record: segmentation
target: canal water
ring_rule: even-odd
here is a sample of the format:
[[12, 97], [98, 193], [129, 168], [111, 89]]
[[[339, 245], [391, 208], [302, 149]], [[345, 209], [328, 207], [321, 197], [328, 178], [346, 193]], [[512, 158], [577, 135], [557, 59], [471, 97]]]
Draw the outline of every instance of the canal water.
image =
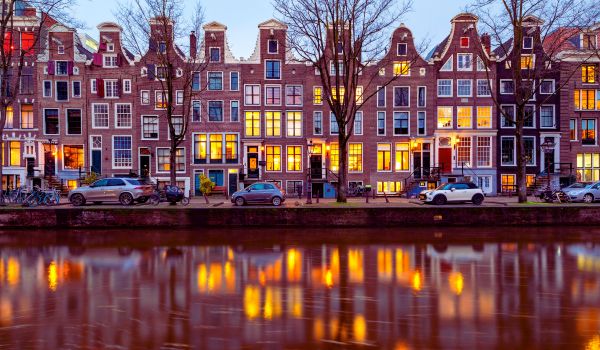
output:
[[600, 345], [600, 230], [588, 228], [541, 228], [439, 229], [296, 229], [194, 230], [48, 231], [0, 231], [0, 349], [340, 349], [344, 348], [417, 349], [599, 349]]

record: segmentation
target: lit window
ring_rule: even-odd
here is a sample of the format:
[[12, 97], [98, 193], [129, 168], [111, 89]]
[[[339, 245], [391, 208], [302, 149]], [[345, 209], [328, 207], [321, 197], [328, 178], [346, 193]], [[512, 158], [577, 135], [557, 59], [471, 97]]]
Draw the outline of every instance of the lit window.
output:
[[209, 134], [209, 141], [210, 163], [222, 163], [223, 157], [223, 134]]
[[349, 143], [348, 148], [348, 172], [362, 172], [363, 162], [363, 147], [361, 143]]
[[246, 136], [251, 136], [253, 137], [260, 136], [260, 112], [256, 111], [246, 111], [245, 114], [245, 132]]
[[287, 146], [287, 172], [297, 172], [302, 171], [302, 146]]
[[302, 112], [286, 112], [287, 137], [298, 137], [302, 136]]
[[409, 76], [410, 74], [410, 62], [406, 61], [401, 61], [399, 62], [394, 62], [393, 65], [393, 71], [395, 76]]
[[534, 63], [534, 56], [532, 55], [522, 55], [521, 58], [521, 69], [533, 69]]
[[584, 181], [589, 182], [594, 181], [600, 181], [600, 153], [577, 153], [577, 165], [576, 169], [578, 181]]
[[338, 172], [339, 168], [339, 144], [337, 143], [331, 143], [330, 146], [330, 168], [332, 172]]
[[[339, 90], [339, 96], [340, 104], [343, 104], [344, 102], [345, 89], [344, 87], [340, 87]], [[339, 100], [338, 99], [338, 90], [336, 87], [332, 87], [332, 93], [331, 97], [333, 101]]]
[[313, 104], [318, 105], [322, 105], [323, 101], [322, 91], [322, 87], [313, 87]]
[[274, 136], [278, 137], [281, 136], [281, 112], [275, 111], [266, 111], [265, 114], [266, 132], [266, 136]]
[[597, 68], [595, 65], [591, 64], [584, 64], [586, 65], [582, 65], [582, 82], [585, 83], [596, 83], [596, 74]]
[[452, 128], [453, 124], [453, 113], [452, 115], [453, 110], [452, 107], [438, 107], [437, 120], [438, 118], [438, 128]]
[[480, 128], [491, 128], [491, 123], [492, 107], [477, 107], [477, 127]]
[[472, 108], [470, 107], [463, 107], [459, 106], [458, 108], [457, 106], [457, 127], [460, 128], [471, 128], [472, 126]]
[[18, 141], [10, 141], [9, 144], [9, 152], [10, 156], [9, 161], [10, 161], [9, 166], [20, 166], [21, 164], [21, 143]]
[[391, 144], [377, 144], [377, 171], [391, 171]]
[[64, 169], [79, 169], [84, 167], [84, 154], [82, 145], [63, 145]]
[[395, 171], [409, 171], [409, 143], [395, 143]]
[[207, 157], [207, 143], [208, 139], [206, 134], [194, 134], [194, 164], [206, 163]]
[[575, 119], [570, 119], [569, 127], [570, 129], [570, 141], [576, 141], [577, 139], [577, 120]]
[[281, 146], [266, 146], [266, 171], [281, 171]]

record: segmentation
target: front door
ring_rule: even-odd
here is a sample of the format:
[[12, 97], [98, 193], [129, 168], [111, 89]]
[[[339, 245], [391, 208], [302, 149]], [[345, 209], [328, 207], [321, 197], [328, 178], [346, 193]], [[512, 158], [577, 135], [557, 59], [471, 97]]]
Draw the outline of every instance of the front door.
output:
[[92, 154], [91, 171], [97, 174], [101, 174], [102, 151], [100, 150], [92, 150]]
[[254, 179], [258, 179], [259, 178], [258, 155], [258, 146], [249, 146], [247, 149], [247, 160], [248, 174], [248, 178]]
[[201, 177], [203, 174], [203, 172], [201, 171], [196, 171], [194, 175], [195, 189], [195, 194], [196, 196], [200, 196], [202, 195], [201, 188]]
[[[549, 153], [544, 152], [544, 166], [543, 171], [547, 171], [549, 173], [554, 173], [555, 168], [554, 163], [555, 155], [555, 151], [553, 148]], [[543, 142], [549, 142], [554, 143], [554, 138], [552, 137], [546, 137]]]
[[439, 164], [440, 170], [442, 174], [447, 174], [452, 172], [452, 149], [450, 148], [439, 148]]
[[215, 182], [215, 186], [223, 186], [224, 182], [224, 179], [223, 170], [209, 170], [208, 174], [210, 179], [214, 184]]
[[55, 162], [55, 157], [53, 153], [52, 148], [55, 146], [46, 144], [44, 146], [44, 163], [45, 161], [44, 171], [45, 175], [49, 175], [54, 176], [55, 174], [56, 169]]
[[228, 176], [228, 190], [229, 196], [238, 190], [238, 174], [236, 173], [229, 173]]
[[318, 154], [320, 155], [311, 155], [310, 158], [311, 178], [314, 179], [322, 179], [323, 172], [322, 165], [322, 155]]
[[145, 178], [149, 176], [150, 174], [150, 155], [140, 155], [139, 160], [139, 171], [140, 177]]

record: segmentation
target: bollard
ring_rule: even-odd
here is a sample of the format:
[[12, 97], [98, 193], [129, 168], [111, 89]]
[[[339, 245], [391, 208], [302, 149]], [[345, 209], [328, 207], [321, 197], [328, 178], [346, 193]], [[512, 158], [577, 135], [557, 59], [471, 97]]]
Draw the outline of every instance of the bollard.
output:
[[385, 191], [383, 192], [384, 194], [384, 198], [387, 204], [388, 202], [389, 204], [389, 200]]
[[316, 203], [318, 204], [319, 203], [320, 193], [322, 192], [318, 191], [317, 192]]

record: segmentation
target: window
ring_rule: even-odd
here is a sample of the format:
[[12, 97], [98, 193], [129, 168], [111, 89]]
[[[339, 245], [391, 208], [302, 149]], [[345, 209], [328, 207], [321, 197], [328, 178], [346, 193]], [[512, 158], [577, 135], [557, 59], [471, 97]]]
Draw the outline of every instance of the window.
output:
[[291, 106], [301, 106], [303, 97], [302, 85], [288, 85], [290, 86], [286, 86], [286, 105]]
[[167, 99], [166, 92], [164, 91], [155, 91], [155, 109], [166, 109], [167, 107]]
[[391, 171], [391, 144], [377, 144], [377, 171]]
[[506, 165], [510, 166], [515, 165], [515, 141], [514, 137], [501, 137], [501, 165]]
[[132, 164], [132, 136], [113, 136], [113, 168], [131, 168]]
[[214, 122], [222, 122], [223, 120], [223, 101], [208, 101], [208, 120]]
[[6, 109], [5, 127], [6, 129], [10, 129], [14, 128], [14, 118], [13, 107], [11, 106], [7, 106]]
[[84, 167], [84, 154], [82, 145], [64, 145], [63, 148], [64, 164], [64, 168], [67, 169], [76, 170]]
[[335, 115], [332, 112], [330, 115], [330, 133], [331, 135], [335, 135], [339, 134], [339, 126], [336, 119]]
[[476, 66], [477, 71], [484, 72], [487, 70], [487, 65], [485, 61], [480, 57], [478, 56], [476, 60]]
[[265, 86], [265, 105], [274, 105], [278, 106], [281, 105], [281, 87], [279, 86]]
[[533, 37], [530, 37], [528, 36], [523, 38], [523, 49], [532, 49], [533, 47]]
[[286, 112], [287, 137], [298, 137], [302, 136], [302, 112]]
[[378, 111], [377, 114], [377, 135], [380, 136], [385, 136], [386, 132], [386, 113], [382, 111]]
[[345, 67], [343, 61], [338, 61], [336, 66], [335, 61], [331, 61], [330, 64], [330, 75], [332, 76], [336, 76], [340, 75], [340, 76], [344, 75], [345, 71]]
[[[179, 116], [172, 116], [171, 119], [171, 124], [173, 125], [174, 133], [176, 137], [181, 137], [183, 133], [183, 129], [184, 123], [183, 117]], [[169, 137], [170, 139], [170, 135], [169, 133]]]
[[597, 69], [596, 65], [590, 64], [585, 64], [581, 66], [582, 72], [582, 82], [585, 83], [597, 83], [596, 76]]
[[281, 62], [278, 60], [266, 60], [265, 63], [265, 78], [268, 79], [281, 79], [281, 66], [280, 68]]
[[438, 128], [452, 128], [453, 124], [453, 108], [451, 107], [438, 107], [437, 115], [438, 123]]
[[468, 48], [469, 46], [469, 37], [461, 37], [460, 40], [460, 47], [463, 48]]
[[180, 90], [177, 90], [175, 94], [175, 97], [176, 105], [183, 105], [184, 99], [184, 91]]
[[409, 113], [407, 112], [394, 112], [393, 116], [394, 134], [395, 135], [408, 135], [409, 133]]
[[[171, 170], [170, 157], [170, 148], [156, 148], [157, 166], [157, 171], [162, 172], [167, 172]], [[185, 171], [185, 153], [183, 148], [176, 148], [175, 162], [176, 172], [181, 172]]]
[[223, 86], [222, 82], [223, 78], [223, 73], [221, 72], [208, 72], [208, 90], [212, 91], [219, 90], [223, 90]]
[[108, 98], [114, 98], [119, 97], [119, 88], [118, 81], [116, 80], [104, 80], [105, 90], [104, 89], [105, 97]]
[[510, 80], [500, 80], [500, 94], [514, 94], [514, 89], [515, 89], [514, 85], [514, 81]]
[[590, 90], [574, 90], [574, 101], [575, 109], [580, 110], [587, 110], [600, 109], [600, 90], [598, 93], [594, 90], [588, 89]]
[[158, 52], [162, 53], [166, 53], [166, 42], [162, 41], [160, 42], [158, 42], [158, 48], [157, 46]]
[[513, 105], [502, 105], [500, 109], [501, 109], [501, 127], [504, 128], [511, 128], [515, 127], [515, 111], [516, 107]]
[[56, 84], [56, 100], [59, 101], [68, 101], [68, 87], [69, 83], [66, 81], [57, 81]]
[[536, 119], [535, 114], [535, 106], [533, 105], [528, 105], [524, 106], [524, 117], [523, 126], [527, 128], [533, 128]]
[[570, 141], [576, 141], [577, 139], [577, 123], [576, 119], [570, 119], [569, 123], [570, 135]]
[[55, 61], [55, 74], [64, 76], [68, 75], [68, 62], [66, 61]]
[[35, 53], [34, 48], [35, 39], [34, 38], [34, 33], [30, 32], [21, 32], [21, 50], [25, 52], [26, 53], [24, 54], [29, 56], [34, 54]]
[[363, 133], [363, 116], [362, 112], [358, 111], [360, 112], [356, 112], [354, 122], [354, 135], [362, 135]]
[[534, 55], [521, 55], [521, 58], [520, 63], [521, 69], [533, 69], [534, 65]]
[[238, 135], [236, 134], [226, 134], [225, 137], [225, 141], [226, 163], [237, 163], [238, 161]]
[[114, 52], [114, 44], [110, 43], [108, 43], [107, 46], [107, 52]]
[[302, 171], [302, 146], [287, 146], [287, 172], [297, 172]]
[[278, 41], [276, 40], [268, 40], [268, 53], [273, 54], [279, 53], [278, 52]]
[[458, 108], [457, 106], [457, 127], [460, 128], [471, 128], [472, 126], [472, 107], [463, 107], [459, 106]]
[[535, 166], [535, 137], [523, 136], [524, 156], [526, 161], [526, 165], [531, 166]]
[[406, 56], [407, 54], [407, 44], [405, 43], [398, 43], [397, 46], [397, 56]]
[[281, 112], [277, 111], [266, 111], [265, 114], [266, 132], [266, 136], [277, 137], [281, 136]]
[[331, 143], [330, 146], [330, 168], [333, 173], [338, 172], [339, 168], [339, 144], [337, 143]]
[[194, 134], [193, 139], [194, 137], [194, 147], [193, 151], [194, 155], [194, 164], [206, 163], [207, 155], [207, 134]]
[[478, 79], [477, 82], [477, 96], [482, 97], [486, 97], [491, 96], [491, 90], [490, 81], [486, 79]]
[[457, 54], [457, 70], [462, 71], [468, 71], [472, 70], [472, 54]]
[[555, 125], [554, 110], [554, 106], [550, 105], [551, 106], [545, 105], [547, 106], [541, 106], [540, 109], [540, 127], [545, 128], [553, 128]]
[[239, 73], [237, 72], [230, 72], [230, 90], [233, 91], [239, 91]]
[[66, 109], [67, 119], [67, 135], [82, 135], [82, 118], [80, 109]]
[[399, 62], [394, 62], [393, 65], [393, 71], [395, 76], [409, 76], [410, 74], [410, 62], [406, 61], [401, 61]]
[[281, 146], [266, 146], [266, 171], [281, 171]]
[[72, 84], [72, 96], [75, 98], [80, 98], [81, 96], [81, 82], [79, 81], [73, 81]]
[[361, 86], [357, 86], [355, 90], [355, 99], [357, 104], [360, 105], [363, 103], [363, 87]]
[[438, 85], [438, 97], [452, 97], [452, 80], [450, 79], [441, 79], [437, 81]]
[[585, 145], [595, 145], [596, 141], [595, 137], [596, 131], [595, 129], [596, 119], [582, 119], [582, 144]]
[[410, 163], [409, 158], [409, 143], [395, 143], [395, 171], [409, 171], [409, 167]]
[[363, 145], [360, 143], [349, 143], [348, 150], [348, 172], [362, 172], [363, 160]]
[[20, 85], [19, 90], [21, 94], [24, 94], [29, 95], [34, 93], [34, 87], [33, 72], [31, 68], [32, 67], [23, 67], [20, 79]]
[[313, 87], [313, 104], [316, 105], [321, 105], [323, 104], [322, 87]]
[[33, 128], [33, 105], [31, 104], [22, 104], [21, 107], [21, 128], [24, 129], [28, 129]]
[[158, 116], [142, 116], [142, 139], [159, 139], [159, 120]]
[[337, 101], [338, 99], [338, 93], [339, 95], [339, 102], [341, 105], [344, 101], [345, 89], [344, 87], [339, 87], [339, 89], [335, 87], [332, 87], [332, 91], [331, 96], [332, 101]]
[[410, 92], [409, 87], [394, 87], [394, 106], [397, 107], [409, 107], [410, 103]]
[[220, 48], [211, 47], [209, 50], [210, 54], [210, 62], [219, 62], [220, 60]]
[[93, 128], [108, 128], [109, 124], [108, 104], [92, 104], [92, 118], [93, 116], [92, 125]]
[[246, 85], [245, 88], [245, 105], [260, 105], [260, 85]]
[[426, 107], [426, 87], [422, 86], [419, 86], [417, 92], [418, 90], [417, 99], [417, 107], [422, 107], [420, 108]]
[[50, 81], [44, 81], [43, 84], [43, 97], [51, 97], [52, 95], [52, 82]]
[[59, 135], [59, 113], [58, 109], [44, 109], [44, 133], [48, 135]]
[[104, 60], [103, 61], [103, 67], [112, 68], [112, 67], [116, 67], [118, 66], [117, 61], [117, 56], [115, 55], [105, 55], [107, 54], [103, 55]]
[[223, 159], [223, 134], [210, 134], [209, 137], [210, 162], [211, 163], [222, 163]]
[[146, 105], [150, 104], [150, 100], [149, 91], [147, 90], [142, 90], [140, 95], [141, 103], [142, 105]]
[[156, 66], [155, 68], [156, 72], [155, 74], [156, 78], [162, 80], [166, 79], [166, 78], [168, 74], [168, 68], [164, 66]]
[[596, 34], [594, 33], [591, 33], [587, 34], [582, 34], [582, 37], [581, 48], [586, 49], [597, 49]]
[[491, 128], [492, 107], [477, 107], [477, 128]]
[[[18, 141], [10, 141], [9, 144], [9, 156], [10, 154], [9, 162], [9, 166], [20, 166], [21, 164], [21, 143]], [[3, 151], [3, 146], [2, 149]]]
[[238, 122], [239, 120], [239, 101], [235, 100], [236, 101], [230, 101], [230, 121], [234, 122]]
[[516, 190], [516, 176], [513, 174], [501, 174], [501, 191], [504, 192], [515, 192]]
[[420, 111], [418, 112], [417, 113], [417, 133], [420, 137], [421, 136], [426, 134], [426, 112]]
[[377, 107], [385, 107], [386, 105], [386, 87], [377, 87], [378, 91], [377, 92]]
[[199, 91], [201, 90], [200, 79], [200, 72], [193, 72], [192, 75], [192, 91]]
[[318, 111], [315, 111], [313, 115], [313, 134], [316, 135], [322, 135], [323, 133], [323, 127], [322, 112]]
[[448, 59], [441, 68], [440, 71], [452, 71], [453, 69], [453, 56], [450, 56]]
[[472, 95], [472, 81], [468, 79], [458, 79], [457, 82], [457, 97], [471, 97]]
[[458, 142], [456, 147], [457, 149], [456, 159], [458, 168], [463, 165], [471, 166], [471, 137], [459, 137]]
[[492, 167], [491, 157], [492, 159], [491, 152], [491, 137], [487, 136], [477, 136], [477, 167]]
[[260, 136], [260, 112], [256, 111], [246, 111], [245, 114], [245, 132], [246, 136], [251, 136], [253, 137]]
[[577, 181], [600, 181], [600, 153], [577, 153]]

